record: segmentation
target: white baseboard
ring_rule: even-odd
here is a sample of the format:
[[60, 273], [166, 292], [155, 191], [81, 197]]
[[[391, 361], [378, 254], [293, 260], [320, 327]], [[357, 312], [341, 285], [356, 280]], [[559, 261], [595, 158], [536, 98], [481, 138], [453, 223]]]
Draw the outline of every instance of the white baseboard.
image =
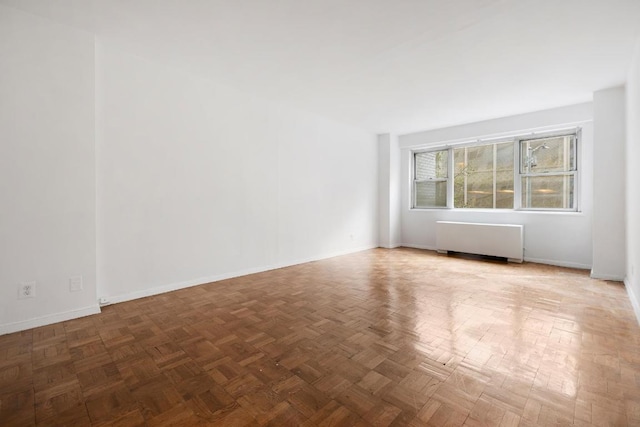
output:
[[310, 262], [333, 258], [339, 256], [355, 253], [363, 251], [377, 248], [379, 246], [377, 244], [374, 244], [350, 249], [342, 251], [338, 251], [318, 256], [314, 256], [306, 258], [295, 260], [289, 261], [281, 264], [268, 267], [262, 271], [267, 271], [282, 268], [288, 267], [305, 263]]
[[393, 244], [391, 245], [381, 245], [377, 246], [380, 248], [387, 249], [393, 249], [398, 248], [404, 246], [400, 244]]
[[[544, 264], [570, 268], [583, 269], [591, 269], [591, 266], [586, 264], [571, 262], [554, 260], [535, 258], [525, 257], [524, 261], [528, 262]], [[436, 247], [426, 245], [408, 244], [403, 244], [400, 246], [411, 248], [438, 251]], [[607, 280], [621, 280], [619, 279], [604, 279]]]
[[562, 267], [573, 268], [578, 269], [589, 270], [591, 269], [591, 265], [573, 262], [570, 261], [554, 260], [535, 258], [525, 257], [523, 261], [528, 262], [551, 265]]
[[247, 275], [254, 274], [320, 260], [327, 259], [348, 254], [376, 248], [378, 245], [367, 245], [367, 246], [355, 248], [343, 251], [339, 251], [322, 255], [299, 259], [280, 264], [264, 266], [210, 276], [202, 277], [186, 281], [174, 283], [120, 295], [100, 296], [101, 301], [104, 297], [108, 302], [102, 305], [108, 305], [137, 299], [165, 293], [190, 287]]
[[590, 276], [591, 278], [600, 280], [615, 281], [623, 282], [625, 278], [618, 275], [595, 274], [592, 269]]
[[35, 318], [6, 324], [0, 325], [0, 335], [12, 333], [43, 326], [74, 319], [86, 316], [101, 313], [100, 308], [97, 304], [90, 306], [68, 311]]
[[408, 244], [404, 243], [399, 246], [404, 247], [418, 249], [428, 250], [435, 251], [437, 250], [437, 248], [433, 246], [422, 245], [412, 244]]
[[628, 277], [624, 279], [624, 284], [634, 312], [639, 325], [640, 323], [640, 301], [637, 296], [634, 292], [632, 287], [628, 280]]

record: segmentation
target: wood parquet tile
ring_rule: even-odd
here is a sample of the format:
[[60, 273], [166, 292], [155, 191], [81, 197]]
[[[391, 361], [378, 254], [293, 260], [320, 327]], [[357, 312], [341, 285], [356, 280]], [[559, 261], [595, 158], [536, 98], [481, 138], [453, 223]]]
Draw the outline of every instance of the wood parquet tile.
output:
[[427, 251], [407, 249], [378, 249], [209, 284], [102, 308], [101, 314], [0, 337], [0, 426], [217, 426], [613, 426], [640, 425], [640, 330], [622, 284], [590, 279], [586, 271], [531, 264], [503, 264], [447, 257]]

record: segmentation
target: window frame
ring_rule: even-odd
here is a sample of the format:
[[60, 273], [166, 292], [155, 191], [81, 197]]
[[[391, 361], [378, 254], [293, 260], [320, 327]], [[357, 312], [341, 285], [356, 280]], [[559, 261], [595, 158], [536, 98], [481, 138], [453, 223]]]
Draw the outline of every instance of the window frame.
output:
[[[573, 213], [581, 212], [580, 158], [582, 139], [582, 130], [580, 126], [547, 131], [526, 132], [500, 137], [469, 140], [462, 142], [437, 145], [413, 149], [410, 152], [411, 165], [410, 172], [411, 197], [410, 204], [410, 210], [441, 210], [499, 212], [511, 211], [524, 212]], [[512, 208], [455, 208], [454, 203], [454, 178], [455, 172], [454, 149], [502, 144], [508, 142], [513, 143], [514, 163], [513, 168], [514, 200]], [[566, 136], [574, 136], [573, 152], [575, 167], [573, 171], [552, 172], [532, 174], [521, 173], [521, 153], [522, 141], [526, 141]], [[573, 208], [528, 208], [522, 206], [522, 186], [523, 178], [537, 176], [562, 176], [573, 175]], [[416, 180], [416, 154], [427, 152], [437, 152], [440, 151], [448, 151], [447, 172], [447, 177]], [[443, 182], [447, 181], [447, 201], [446, 206], [416, 206], [417, 182]]]
[[[454, 156], [454, 150], [468, 148], [489, 146], [493, 146], [492, 154], [493, 158], [493, 205], [495, 206], [497, 202], [497, 195], [496, 178], [497, 172], [496, 168], [497, 158], [497, 151], [498, 145], [509, 143], [513, 143], [513, 137], [509, 137], [507, 138], [495, 138], [488, 140], [477, 140], [480, 142], [471, 142], [459, 144], [450, 147], [451, 155]], [[515, 207], [507, 208], [499, 208], [495, 207], [489, 208], [488, 207], [476, 208], [455, 207], [455, 193], [454, 195], [455, 181], [452, 184], [452, 200], [451, 209], [463, 211], [469, 210], [506, 211], [513, 210]], [[515, 168], [514, 171], [514, 188], [516, 184], [515, 177]], [[515, 145], [513, 145], [513, 149], [516, 150]], [[455, 167], [455, 160], [452, 166]], [[455, 179], [455, 169], [454, 171], [454, 181]], [[515, 196], [515, 187], [514, 189], [514, 198]]]
[[[517, 163], [517, 171], [514, 183], [514, 210], [524, 211], [545, 212], [579, 212], [580, 203], [579, 155], [579, 151], [578, 147], [581, 139], [581, 128], [576, 128], [571, 131], [553, 131], [531, 135], [525, 135], [520, 137], [516, 137], [514, 143], [518, 145], [513, 148], [518, 157], [513, 159]], [[522, 142], [554, 138], [555, 137], [566, 137], [573, 136], [574, 140], [573, 148], [574, 170], [564, 171], [533, 173], [530, 172], [526, 173], [521, 170], [522, 166]], [[542, 208], [522, 207], [523, 187], [523, 178], [530, 177], [539, 177], [541, 176], [573, 176], [573, 190], [572, 194], [574, 203], [572, 208]]]
[[[446, 148], [436, 148], [434, 149], [413, 150], [411, 154], [412, 164], [411, 172], [412, 190], [411, 209], [449, 209], [450, 186], [449, 182], [451, 167], [451, 151]], [[442, 178], [438, 178], [437, 176], [431, 177], [424, 179], [416, 179], [416, 155], [423, 153], [428, 153], [430, 152], [436, 153], [439, 152], [447, 152], [447, 166], [446, 177]], [[423, 183], [426, 182], [447, 182], [447, 194], [445, 206], [416, 206], [417, 196], [417, 183]]]

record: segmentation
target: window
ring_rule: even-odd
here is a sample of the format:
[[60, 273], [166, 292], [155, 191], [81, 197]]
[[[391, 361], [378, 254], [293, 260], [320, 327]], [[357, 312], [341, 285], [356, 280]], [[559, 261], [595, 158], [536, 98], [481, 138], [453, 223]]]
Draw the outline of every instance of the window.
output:
[[427, 207], [447, 207], [447, 201], [448, 160], [448, 150], [438, 150], [440, 151], [420, 152], [414, 153], [414, 207], [424, 208]]
[[513, 164], [514, 160], [513, 149], [513, 142], [506, 143], [472, 146], [454, 149], [455, 176], [454, 181], [454, 208], [513, 208], [514, 186]]
[[520, 164], [522, 208], [527, 209], [560, 209], [571, 210], [575, 208], [575, 199], [574, 194], [576, 169], [576, 141], [575, 134], [555, 137], [531, 139], [524, 139], [520, 141]]
[[[554, 210], [577, 211], [577, 160], [578, 130], [569, 133], [517, 137], [492, 143], [479, 141], [471, 144], [462, 144], [453, 148], [414, 152], [413, 157], [413, 208], [495, 209]], [[449, 196], [448, 191], [454, 192]]]

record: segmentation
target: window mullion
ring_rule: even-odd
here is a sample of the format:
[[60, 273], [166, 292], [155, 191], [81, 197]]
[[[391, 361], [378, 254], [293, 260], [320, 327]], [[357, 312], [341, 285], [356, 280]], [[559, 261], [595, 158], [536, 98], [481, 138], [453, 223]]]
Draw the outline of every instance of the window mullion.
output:
[[493, 206], [494, 210], [496, 208], [497, 196], [497, 144], [494, 144], [493, 147], [493, 191], [492, 189], [493, 195]]
[[446, 206], [450, 209], [454, 207], [454, 185], [455, 175], [454, 164], [455, 166], [453, 148], [448, 148], [447, 175], [447, 197]]
[[521, 204], [522, 197], [521, 188], [522, 184], [521, 161], [520, 163], [521, 153], [520, 155], [521, 145], [520, 140], [516, 139], [513, 141], [514, 147], [513, 151], [514, 155], [514, 165], [513, 169], [514, 177], [514, 209], [522, 209], [522, 202]]
[[468, 192], [467, 194], [468, 188], [468, 147], [464, 147], [464, 155], [463, 178], [463, 195], [464, 193], [463, 202], [463, 207], [466, 207], [468, 204]]
[[[570, 170], [570, 151], [571, 145], [576, 145], [571, 143], [571, 139], [565, 139], [563, 143], [564, 166], [565, 170]], [[567, 190], [569, 186], [569, 179], [567, 175], [563, 179], [563, 187], [562, 192], [563, 202], [563, 206], [567, 206]]]

